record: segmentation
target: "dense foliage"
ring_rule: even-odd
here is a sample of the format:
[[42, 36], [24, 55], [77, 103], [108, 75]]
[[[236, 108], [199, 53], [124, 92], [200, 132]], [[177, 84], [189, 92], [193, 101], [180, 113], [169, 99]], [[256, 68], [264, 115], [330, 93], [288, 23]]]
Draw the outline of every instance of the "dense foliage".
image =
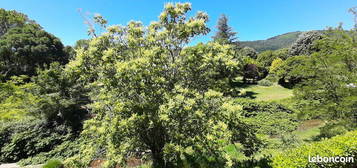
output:
[[356, 166], [356, 163], [351, 163], [335, 162], [325, 163], [309, 162], [309, 157], [314, 157], [318, 156], [323, 157], [333, 157], [337, 156], [342, 157], [355, 157], [357, 153], [356, 149], [357, 143], [357, 131], [347, 133], [344, 135], [337, 136], [331, 139], [325, 140], [318, 142], [301, 146], [297, 148], [289, 150], [274, 157], [273, 159], [272, 166], [278, 168], [293, 168], [297, 167], [306, 168], [331, 167], [331, 168], [338, 167], [347, 168]]
[[[231, 81], [238, 73], [234, 73], [239, 63], [230, 52], [230, 46], [212, 43], [191, 48], [182, 48], [194, 36], [207, 33], [207, 14], [199, 13], [194, 17], [186, 19], [185, 14], [191, 9], [190, 4], [172, 4], [168, 3], [161, 14], [159, 22], [154, 22], [146, 30], [139, 22], [131, 22], [125, 27], [109, 27], [107, 33], [92, 40], [87, 50], [82, 50], [74, 61], [69, 64], [70, 68], [80, 71], [89, 69], [83, 73], [83, 77], [91, 78], [93, 87], [99, 89], [93, 89], [92, 98], [94, 102], [91, 106], [97, 117], [86, 121], [83, 134], [86, 140], [80, 154], [75, 160], [87, 164], [95, 158], [106, 158], [105, 167], [111, 167], [117, 164], [125, 164], [127, 157], [138, 151], [144, 151], [149, 150], [155, 167], [181, 167], [186, 164], [216, 167], [220, 167], [232, 165], [234, 160], [227, 155], [224, 149], [228, 145], [238, 143], [243, 145], [243, 151], [250, 156], [256, 149], [253, 140], [254, 134], [245, 123], [241, 121], [239, 112], [240, 106], [234, 104], [230, 97], [223, 97], [224, 89], [229, 89]], [[193, 158], [196, 162], [187, 162]]]
[[30, 20], [26, 15], [15, 11], [8, 11], [0, 8], [0, 80], [6, 80], [15, 75], [26, 75], [31, 76], [36, 74], [36, 68], [43, 68], [44, 66], [56, 61], [62, 64], [66, 64], [73, 53], [70, 46], [64, 47], [59, 39], [53, 35], [47, 32], [39, 25], [34, 21]]
[[290, 132], [296, 129], [297, 125], [296, 117], [293, 111], [279, 104], [275, 103], [259, 102], [248, 100], [242, 99], [238, 99], [236, 102], [242, 106], [242, 114], [245, 118], [244, 119], [252, 126], [256, 127], [257, 133], [264, 135], [275, 136], [280, 136], [284, 133]]
[[[259, 42], [251, 47], [239, 44], [226, 16], [222, 15], [218, 22], [216, 34], [210, 42], [192, 44], [195, 38], [209, 33], [208, 16], [203, 11], [191, 16], [191, 5], [187, 3], [168, 3], [156, 21], [144, 26], [141, 22], [131, 21], [125, 26], [108, 26], [107, 22], [100, 14], [95, 15], [93, 21], [88, 20], [90, 40], [78, 40], [74, 46], [63, 46], [60, 40], [46, 31], [34, 21], [29, 20], [26, 15], [13, 11], [0, 10], [0, 162], [17, 162], [21, 165], [45, 164], [45, 167], [131, 167], [135, 166], [161, 168], [202, 167], [206, 168], [251, 167], [317, 167], [322, 165], [307, 162], [310, 154], [324, 156], [355, 156], [357, 119], [357, 33], [355, 29], [347, 31], [340, 27], [324, 31], [298, 32], [290, 33]], [[329, 164], [324, 167], [347, 167], [352, 165]]]
[[33, 93], [33, 90], [35, 86], [33, 83], [24, 83], [24, 81], [29, 77], [23, 76], [19, 76], [21, 77], [14, 77], [10, 80], [6, 82], [0, 84], [0, 121], [9, 121], [20, 120], [30, 115], [29, 114], [33, 110], [30, 105], [38, 101], [38, 97]]
[[35, 74], [37, 67], [42, 67], [46, 64], [50, 64], [52, 62], [57, 61], [62, 63], [66, 63], [68, 59], [65, 54], [63, 50], [63, 45], [59, 39], [41, 29], [38, 25], [29, 24], [22, 27], [18, 27], [10, 29], [7, 33], [0, 38], [0, 72], [3, 78], [7, 79], [11, 76], [16, 75], [27, 75], [31, 76]]
[[52, 122], [63, 123], [71, 127], [75, 130], [81, 130], [81, 121], [85, 118], [87, 114], [87, 109], [83, 106], [89, 102], [88, 98], [86, 94], [88, 92], [86, 88], [79, 81], [79, 77], [74, 73], [70, 71], [66, 71], [59, 63], [52, 63], [48, 69], [39, 71], [37, 76], [33, 78], [33, 82], [36, 86], [34, 90], [35, 94], [38, 95], [37, 102], [32, 102], [31, 105], [34, 109], [31, 113], [32, 116], [39, 117], [44, 119], [48, 122]]
[[318, 50], [315, 48], [314, 41], [318, 40], [322, 38], [322, 33], [317, 31], [307, 31], [309, 32], [305, 32], [299, 35], [298, 39], [292, 44], [289, 50], [289, 52], [290, 56], [305, 55], [309, 55], [313, 53], [313, 52]]
[[308, 56], [295, 56], [287, 59], [283, 62], [279, 61], [279, 66], [275, 67], [271, 66], [270, 68], [274, 70], [273, 73], [275, 75], [279, 78], [279, 84], [283, 85], [283, 86], [291, 88], [300, 83], [304, 80], [309, 79], [307, 78], [313, 79], [313, 75], [311, 74], [309, 69], [312, 65], [310, 64], [309, 59], [312, 57]]
[[61, 126], [53, 126], [47, 124], [44, 121], [32, 120], [31, 121], [11, 122], [1, 123], [0, 128], [0, 149], [1, 153], [0, 158], [0, 162], [15, 162], [20, 160], [26, 158], [33, 156], [41, 152], [47, 152], [51, 151], [53, 147], [62, 143], [62, 142], [70, 140], [72, 136], [71, 130], [65, 127]]
[[298, 97], [303, 100], [310, 100], [307, 105], [309, 109], [319, 116], [334, 120], [342, 119], [343, 120], [349, 120], [351, 124], [356, 123], [357, 91], [356, 82], [357, 76], [357, 52], [356, 48], [357, 44], [356, 40], [357, 36], [355, 31], [349, 32], [338, 30], [331, 30], [330, 36], [317, 42], [316, 47], [319, 51], [311, 55], [307, 61], [308, 62], [307, 67], [299, 68], [301, 73], [311, 76], [304, 81], [295, 91]]
[[[43, 163], [53, 157], [60, 157], [64, 159], [78, 153], [78, 148], [73, 146], [71, 141], [76, 139], [82, 127], [82, 121], [86, 116], [87, 110], [81, 106], [88, 103], [85, 89], [77, 79], [75, 73], [66, 72], [60, 64], [65, 64], [68, 60], [70, 54], [75, 54], [70, 47], [63, 48], [61, 41], [57, 38], [43, 30], [40, 26], [33, 21], [29, 20], [26, 15], [13, 11], [7, 11], [1, 8], [0, 13], [1, 25], [0, 48], [0, 69], [1, 73], [0, 96], [0, 162], [13, 162], [28, 158], [22, 164], [34, 164]], [[68, 148], [74, 147], [74, 150], [68, 150]]]
[[74, 138], [67, 139], [60, 144], [56, 146], [55, 146], [48, 152], [42, 152], [35, 155], [19, 161], [18, 164], [23, 166], [28, 165], [36, 165], [45, 163], [53, 158], [62, 160], [62, 161], [75, 155], [78, 154], [80, 145], [80, 138], [76, 138], [72, 137]]
[[63, 165], [61, 161], [57, 160], [51, 160], [47, 162], [46, 163], [43, 167], [44, 168], [63, 168]]
[[6, 32], [12, 28], [19, 27], [21, 27], [29, 23], [30, 23], [34, 24], [35, 22], [28, 19], [28, 17], [24, 14], [18, 12], [14, 10], [8, 11], [4, 9], [1, 8], [0, 11], [0, 37], [4, 35]]

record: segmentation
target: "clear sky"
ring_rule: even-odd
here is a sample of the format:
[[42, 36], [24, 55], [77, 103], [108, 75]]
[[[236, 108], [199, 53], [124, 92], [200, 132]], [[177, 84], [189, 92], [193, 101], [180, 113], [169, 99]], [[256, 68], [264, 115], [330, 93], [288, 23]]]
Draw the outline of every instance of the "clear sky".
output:
[[[223, 13], [227, 15], [229, 19], [229, 23], [238, 34], [239, 40], [254, 40], [265, 39], [277, 35], [293, 31], [300, 31], [324, 29], [328, 26], [337, 26], [339, 22], [343, 22], [346, 29], [352, 28], [353, 22], [352, 14], [348, 13], [348, 9], [357, 5], [357, 0], [189, 0], [180, 2], [192, 2], [193, 12], [200, 11], [206, 11], [210, 17], [209, 26], [212, 30], [210, 34], [200, 39], [207, 42], [213, 34], [218, 17]], [[37, 21], [44, 29], [58, 37], [67, 45], [72, 45], [79, 39], [87, 38], [86, 25], [77, 10], [80, 8], [85, 12], [98, 13], [102, 14], [109, 22], [109, 24], [119, 24], [124, 25], [131, 20], [140, 20], [146, 25], [155, 20], [162, 10], [164, 3], [173, 1], [157, 0], [0, 0], [0, 8], [13, 9], [26, 14], [32, 19]]]

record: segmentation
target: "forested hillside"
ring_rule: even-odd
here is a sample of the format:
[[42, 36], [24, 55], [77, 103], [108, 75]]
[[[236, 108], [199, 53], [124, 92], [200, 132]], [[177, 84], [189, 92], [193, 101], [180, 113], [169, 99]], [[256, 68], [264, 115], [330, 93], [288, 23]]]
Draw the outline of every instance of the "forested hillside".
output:
[[[155, 21], [146, 26], [140, 21], [131, 21], [125, 25], [109, 25], [105, 17], [97, 14], [88, 23], [88, 40], [79, 39], [74, 46], [64, 46], [60, 39], [48, 32], [36, 22], [21, 12], [0, 9], [0, 164], [15, 163], [22, 166], [35, 165], [46, 168], [122, 168], [126, 167], [153, 168], [279, 168], [357, 167], [357, 162], [309, 162], [310, 156], [357, 158], [357, 27], [345, 31], [341, 26], [320, 31], [293, 32], [256, 42], [239, 42], [227, 16], [223, 14], [212, 31], [208, 26], [209, 15], [204, 12], [191, 13], [192, 7], [190, 3], [167, 3]], [[191, 46], [191, 41], [211, 32], [216, 32], [210, 41]], [[352, 14], [357, 17], [357, 11], [352, 8]]]
[[249, 41], [241, 41], [240, 44], [245, 47], [250, 47], [254, 49], [258, 52], [260, 52], [268, 50], [277, 50], [283, 48], [289, 47], [292, 43], [296, 41], [299, 35], [303, 33], [303, 32], [298, 31], [296, 32], [291, 32], [276, 36], [269, 38], [265, 40]]

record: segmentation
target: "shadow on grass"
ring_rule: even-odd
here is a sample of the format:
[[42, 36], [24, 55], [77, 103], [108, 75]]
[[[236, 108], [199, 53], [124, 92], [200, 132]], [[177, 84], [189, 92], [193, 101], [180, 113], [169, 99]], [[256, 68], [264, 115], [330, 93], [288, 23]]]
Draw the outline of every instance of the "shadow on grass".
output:
[[258, 97], [256, 96], [258, 93], [251, 91], [246, 91], [246, 94], [243, 96], [240, 97], [245, 98], [255, 99]]
[[239, 81], [237, 83], [236, 81], [233, 85], [234, 87], [241, 88], [248, 88], [248, 87], [256, 85], [257, 84], [251, 83], [246, 83]]

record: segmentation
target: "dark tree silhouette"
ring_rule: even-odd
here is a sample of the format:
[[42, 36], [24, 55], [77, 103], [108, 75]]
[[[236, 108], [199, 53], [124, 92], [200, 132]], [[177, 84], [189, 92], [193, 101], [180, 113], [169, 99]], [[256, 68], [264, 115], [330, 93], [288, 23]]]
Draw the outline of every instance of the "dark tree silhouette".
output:
[[216, 26], [218, 30], [215, 35], [215, 36], [211, 37], [215, 40], [214, 41], [225, 44], [236, 44], [237, 42], [236, 32], [233, 32], [232, 28], [228, 25], [228, 19], [226, 15], [222, 14], [218, 21], [217, 26]]
[[250, 82], [251, 83], [256, 83], [256, 82], [259, 78], [259, 68], [254, 64], [248, 64], [244, 66], [244, 70], [243, 81], [244, 83], [248, 83], [249, 80]]
[[64, 46], [58, 38], [48, 33], [41, 28], [37, 25], [29, 24], [22, 27], [18, 27], [10, 29], [6, 34], [0, 37], [0, 70], [1, 76], [5, 79], [15, 75], [26, 75], [30, 76], [35, 75], [37, 67], [42, 67], [46, 64], [48, 65], [53, 62], [57, 61], [63, 64], [67, 63], [68, 59], [66, 54], [64, 50]]

